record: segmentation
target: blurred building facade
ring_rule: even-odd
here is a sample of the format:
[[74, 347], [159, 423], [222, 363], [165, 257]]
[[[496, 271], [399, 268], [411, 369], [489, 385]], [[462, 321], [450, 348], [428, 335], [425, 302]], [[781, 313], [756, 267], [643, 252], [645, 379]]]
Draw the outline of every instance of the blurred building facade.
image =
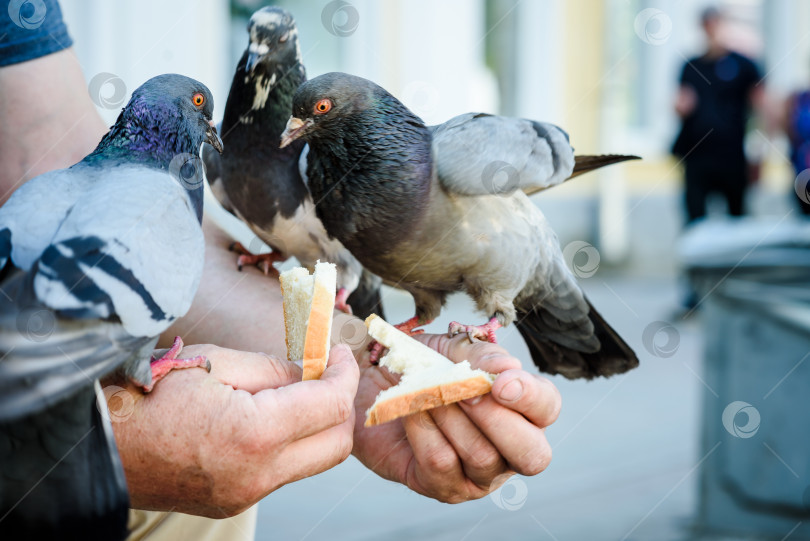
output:
[[[605, 170], [544, 194], [538, 201], [564, 239], [584, 239], [598, 246], [605, 261], [656, 261], [655, 245], [633, 236], [638, 225], [638, 202], [658, 197], [676, 197], [680, 188], [680, 170], [667, 153], [678, 124], [671, 106], [682, 62], [702, 49], [699, 13], [710, 3], [705, 0], [355, 0], [279, 0], [298, 20], [301, 47], [310, 77], [329, 71], [346, 71], [372, 79], [392, 91], [428, 123], [438, 123], [465, 111], [479, 110], [557, 122], [570, 133], [573, 146], [581, 153], [627, 152], [644, 156], [643, 161]], [[206, 0], [202, 3], [177, 0], [106, 1], [102, 0], [61, 0], [87, 81], [104, 72], [122, 78], [128, 93], [152, 75], [175, 71], [203, 80], [214, 92], [217, 114], [221, 116], [234, 67], [246, 43], [245, 25], [250, 12], [269, 2], [258, 0]], [[729, 15], [728, 34], [733, 46], [758, 59], [774, 101], [810, 80], [810, 36], [803, 21], [810, 20], [810, 2], [799, 0], [720, 0], [713, 2]], [[762, 190], [788, 192], [792, 180], [783, 140], [766, 137], [764, 127], [751, 135], [751, 148], [765, 159]], [[669, 203], [668, 230], [673, 235], [680, 227], [680, 209]], [[576, 217], [567, 208], [556, 221], [555, 212], [562, 201], [575, 201]], [[119, 109], [99, 107], [108, 122], [112, 123]], [[661, 213], [650, 210], [651, 220]]]

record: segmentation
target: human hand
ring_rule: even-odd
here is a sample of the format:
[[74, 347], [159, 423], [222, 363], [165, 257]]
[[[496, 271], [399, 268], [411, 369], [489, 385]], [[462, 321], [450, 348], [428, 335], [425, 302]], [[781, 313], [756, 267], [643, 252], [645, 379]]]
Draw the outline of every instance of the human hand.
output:
[[443, 335], [420, 335], [414, 337], [457, 363], [467, 358], [473, 367], [498, 374], [491, 393], [482, 397], [422, 412], [374, 427], [364, 427], [365, 413], [380, 391], [397, 382], [386, 370], [371, 365], [364, 357], [360, 364], [360, 382], [355, 402], [356, 412], [353, 454], [367, 466], [384, 478], [402, 483], [417, 492], [447, 503], [455, 503], [480, 498], [497, 489], [515, 472], [525, 475], [534, 475], [544, 471], [551, 459], [551, 449], [545, 437], [545, 428], [555, 421], [561, 408], [561, 397], [555, 386], [547, 379], [522, 371], [520, 362], [498, 345], [482, 342], [471, 344], [464, 334], [451, 339]]
[[182, 357], [204, 355], [211, 361], [212, 373], [194, 369], [177, 370], [169, 373], [148, 396], [132, 385], [105, 381], [111, 419], [127, 479], [132, 507], [150, 510], [170, 510], [219, 519], [238, 514], [284, 484], [319, 473], [347, 459], [352, 447], [353, 402], [358, 382], [357, 363], [346, 346], [333, 346], [326, 369], [320, 380], [301, 382], [301, 369], [295, 364], [260, 353], [248, 353], [206, 345], [184, 347]]

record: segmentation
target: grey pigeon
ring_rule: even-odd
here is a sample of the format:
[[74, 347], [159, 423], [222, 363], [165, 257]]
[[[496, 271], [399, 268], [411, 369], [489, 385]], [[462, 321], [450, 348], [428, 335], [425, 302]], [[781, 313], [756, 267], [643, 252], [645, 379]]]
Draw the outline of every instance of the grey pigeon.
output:
[[535, 364], [543, 371], [572, 378], [606, 376], [627, 371], [639, 363], [634, 353], [588, 302], [564, 260], [557, 239], [543, 215], [520, 189], [545, 188], [561, 183], [574, 173], [576, 159], [565, 132], [550, 124], [483, 114], [467, 113], [430, 128], [383, 88], [363, 78], [332, 72], [303, 83], [294, 96], [293, 114], [282, 137], [283, 146], [300, 139], [309, 142], [308, 177], [319, 215], [329, 233], [342, 242], [369, 270], [413, 294], [417, 315], [400, 327], [406, 331], [437, 318], [449, 292], [465, 290], [491, 319], [483, 326], [451, 324], [450, 333], [465, 331], [494, 342], [496, 328], [514, 323], [526, 340]]
[[204, 242], [201, 228], [203, 179], [199, 151], [204, 140], [221, 150], [222, 146], [211, 121], [214, 99], [202, 83], [179, 75], [161, 75], [139, 86], [115, 123], [92, 153], [71, 168], [45, 173], [21, 186], [0, 210], [0, 476], [0, 538], [15, 538], [22, 533], [45, 539], [116, 539], [126, 535], [128, 494], [110, 426], [97, 408], [94, 381], [117, 370], [147, 390], [171, 367], [196, 366], [211, 367], [203, 357], [186, 360], [172, 358], [182, 345], [179, 338], [170, 353], [151, 364], [151, 355], [160, 334], [189, 309], [202, 273]]
[[339, 294], [338, 305], [345, 309], [347, 301], [355, 314], [365, 317], [374, 312], [380, 313], [380, 279], [363, 271], [362, 266], [340, 242], [329, 237], [315, 212], [313, 201], [306, 184], [304, 142], [297, 142], [283, 149], [279, 149], [280, 137], [290, 113], [294, 92], [307, 78], [302, 62], [297, 29], [292, 15], [278, 7], [264, 7], [253, 14], [248, 25], [249, 43], [237, 66], [225, 107], [220, 132], [226, 144], [221, 156], [205, 146], [203, 153], [207, 175], [213, 192], [223, 206], [245, 222], [259, 238], [273, 248], [273, 253], [256, 256], [239, 244], [233, 247], [241, 253], [237, 264], [260, 263], [268, 273], [271, 262], [293, 256], [311, 270], [318, 259], [337, 264]]

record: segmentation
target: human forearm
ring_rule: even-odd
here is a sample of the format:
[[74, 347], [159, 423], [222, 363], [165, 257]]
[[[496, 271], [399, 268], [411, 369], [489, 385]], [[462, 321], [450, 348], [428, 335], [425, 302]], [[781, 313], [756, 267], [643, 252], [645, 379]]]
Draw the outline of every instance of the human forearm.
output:
[[257, 268], [247, 267], [241, 272], [236, 271], [235, 254], [227, 249], [233, 240], [212, 221], [206, 218], [203, 226], [206, 238], [206, 259], [203, 275], [191, 309], [162, 335], [161, 344], [168, 346], [175, 335], [182, 336], [186, 344], [211, 343], [224, 347], [246, 351], [258, 351], [286, 359], [281, 291], [277, 280], [263, 275]]

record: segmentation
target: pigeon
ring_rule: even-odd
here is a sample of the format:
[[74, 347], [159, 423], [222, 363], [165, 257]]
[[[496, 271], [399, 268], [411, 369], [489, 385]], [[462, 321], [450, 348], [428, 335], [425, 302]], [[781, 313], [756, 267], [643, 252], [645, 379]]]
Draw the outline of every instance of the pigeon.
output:
[[236, 265], [259, 264], [267, 275], [273, 261], [282, 261], [292, 256], [312, 271], [318, 259], [337, 264], [338, 284], [337, 307], [365, 318], [372, 313], [381, 311], [380, 278], [363, 271], [362, 266], [340, 242], [328, 236], [316, 214], [313, 201], [306, 184], [306, 155], [304, 142], [294, 143], [283, 149], [279, 149], [280, 137], [290, 113], [294, 92], [306, 79], [295, 22], [291, 14], [279, 7], [264, 7], [253, 14], [248, 25], [249, 43], [237, 66], [226, 104], [220, 130], [227, 146], [221, 156], [206, 147], [203, 151], [207, 177], [213, 193], [224, 207], [246, 223], [259, 238], [274, 249], [271, 254], [254, 255], [238, 242], [231, 247], [240, 254]]
[[120, 116], [93, 152], [72, 167], [43, 174], [20, 187], [0, 210], [0, 538], [16, 538], [22, 532], [46, 539], [118, 539], [126, 536], [128, 493], [106, 408], [96, 405], [99, 378], [117, 372], [148, 392], [171, 368], [211, 367], [206, 358], [177, 359], [183, 341], [178, 337], [170, 350], [159, 359], [151, 360], [158, 336], [189, 309], [202, 273], [204, 242], [201, 228], [203, 181], [200, 147], [204, 141], [221, 151], [222, 145], [211, 120], [214, 103], [210, 92], [202, 83], [183, 76], [170, 74], [155, 77], [136, 89]]
[[462, 114], [438, 126], [429, 127], [386, 90], [367, 79], [341, 73], [327, 73], [301, 85], [294, 96], [292, 113], [282, 137], [282, 148], [302, 139], [309, 144], [307, 173], [317, 212], [329, 234], [341, 241], [371, 272], [411, 293], [416, 304], [416, 315], [398, 327], [409, 333], [438, 317], [448, 292], [465, 290], [490, 319], [484, 326], [450, 323], [449, 334], [467, 332], [471, 339], [479, 338], [494, 342], [496, 329], [514, 322], [527, 343], [534, 363], [543, 371], [573, 379], [619, 374], [639, 365], [635, 353], [590, 305], [565, 262], [556, 235], [522, 189], [545, 188], [561, 183], [574, 173], [576, 160], [566, 132], [551, 124], [479, 113]]

